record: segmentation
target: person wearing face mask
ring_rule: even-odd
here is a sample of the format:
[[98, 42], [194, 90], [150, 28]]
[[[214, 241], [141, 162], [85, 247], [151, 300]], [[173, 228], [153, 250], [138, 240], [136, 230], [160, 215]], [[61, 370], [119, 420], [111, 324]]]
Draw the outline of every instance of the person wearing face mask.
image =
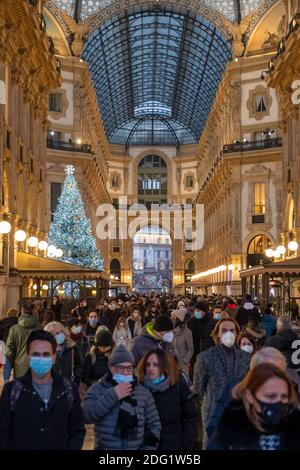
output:
[[194, 368], [194, 391], [201, 403], [201, 408], [203, 431], [203, 448], [205, 448], [207, 443], [207, 438], [206, 429], [210, 414], [217, 400], [218, 400], [228, 383], [237, 378], [243, 377], [248, 370], [251, 357], [249, 353], [241, 350], [237, 345], [237, 337], [240, 330], [238, 325], [234, 320], [224, 318], [217, 323], [212, 333], [212, 337], [216, 345], [203, 352], [198, 355]]
[[238, 344], [242, 350], [246, 351], [247, 352], [252, 356], [256, 351], [256, 347], [255, 340], [252, 335], [246, 332], [241, 332], [240, 336], [239, 334]]
[[271, 337], [271, 336], [275, 335], [276, 331], [276, 324], [277, 320], [273, 313], [273, 308], [271, 303], [268, 303], [261, 318], [261, 324], [266, 334], [267, 338]]
[[80, 299], [78, 304], [71, 312], [74, 318], [80, 320], [81, 324], [85, 324], [86, 318], [86, 313], [88, 309], [87, 302], [85, 299]]
[[126, 324], [125, 319], [122, 315], [118, 321], [113, 333], [113, 339], [116, 345], [117, 346], [122, 345], [121, 344], [128, 347], [130, 345], [132, 337], [130, 329]]
[[186, 309], [180, 308], [182, 309], [173, 310], [171, 314], [171, 318], [173, 322], [174, 326], [174, 344], [176, 351], [179, 364], [183, 372], [187, 375], [189, 375], [189, 365], [194, 351], [193, 344], [193, 338], [191, 330], [187, 326], [185, 322]]
[[152, 349], [161, 349], [170, 351], [175, 353], [175, 349], [173, 341], [174, 339], [174, 327], [173, 323], [171, 319], [168, 314], [164, 314], [157, 317], [154, 323], [150, 322], [145, 325], [140, 335], [133, 339], [132, 348], [132, 352], [135, 359], [137, 365], [142, 356]]
[[162, 426], [160, 442], [158, 449], [160, 451], [172, 450], [176, 451], [185, 450], [193, 450], [196, 448], [197, 428], [197, 414], [195, 400], [192, 392], [184, 379], [181, 375], [177, 366], [173, 355], [160, 349], [156, 349], [148, 352], [139, 363], [137, 375], [140, 383], [150, 390], [153, 395]]
[[[216, 402], [210, 414], [210, 417], [207, 426], [207, 432], [208, 438], [211, 438], [217, 427], [221, 417], [224, 411], [230, 403], [232, 399], [232, 391], [237, 384], [243, 380], [243, 376], [239, 377], [235, 377], [232, 381], [227, 384], [222, 393], [222, 394]], [[265, 348], [256, 352], [251, 358], [250, 365], [250, 370], [260, 364], [272, 364], [284, 371], [287, 372], [287, 366], [286, 361], [284, 357], [279, 351], [274, 348]]]
[[130, 308], [130, 314], [128, 318], [126, 320], [126, 324], [130, 329], [131, 334], [133, 338], [137, 336], [141, 333], [143, 327], [142, 324], [142, 320], [140, 311], [139, 307], [135, 304], [132, 304]]
[[104, 310], [102, 317], [101, 324], [107, 326], [109, 330], [113, 334], [114, 330], [119, 319], [122, 315], [123, 311], [119, 309], [117, 303], [115, 299], [112, 299], [110, 304], [108, 305], [107, 309]]
[[79, 386], [81, 376], [82, 364], [79, 352], [75, 342], [71, 339], [64, 327], [61, 323], [57, 322], [51, 322], [43, 329], [52, 334], [56, 341], [57, 345], [56, 354], [56, 358], [54, 366], [54, 369], [64, 377], [76, 382]]
[[77, 387], [54, 370], [53, 366], [55, 362], [56, 342], [51, 334], [42, 330], [36, 330], [28, 337], [26, 346], [27, 354], [28, 370], [24, 376], [5, 385], [0, 399], [0, 450], [80, 450], [83, 444], [85, 433], [83, 418]]
[[99, 318], [96, 310], [94, 309], [90, 309], [87, 313], [87, 321], [85, 325], [83, 330], [88, 339], [90, 347], [94, 342], [94, 341], [97, 329], [99, 325]]
[[194, 311], [194, 315], [187, 323], [188, 328], [191, 330], [193, 338], [193, 343], [194, 351], [193, 355], [191, 359], [191, 363], [192, 371], [198, 354], [214, 345], [211, 334], [215, 326], [216, 322], [213, 318], [212, 314], [208, 310], [207, 304], [203, 301], [199, 301], [195, 306]]
[[95, 440], [95, 450], [156, 450], [159, 443], [161, 428], [159, 416], [155, 404], [153, 396], [147, 388], [137, 382], [134, 372], [135, 363], [133, 355], [121, 344], [113, 352], [109, 361], [109, 371], [99, 382], [92, 385], [88, 390], [82, 404], [84, 417], [87, 424], [94, 424]]
[[95, 341], [85, 359], [82, 371], [80, 389], [80, 395], [82, 399], [83, 399], [87, 390], [90, 386], [98, 381], [107, 373], [109, 372], [108, 363], [114, 343], [111, 332], [105, 330], [101, 330], [96, 334]]
[[68, 334], [70, 337], [75, 343], [79, 352], [81, 363], [83, 363], [89, 348], [89, 342], [87, 337], [84, 331], [84, 327], [80, 321], [79, 319], [70, 318], [67, 323], [66, 321], [66, 326], [68, 329]]
[[212, 312], [213, 318], [216, 322], [222, 319], [223, 318], [229, 318], [228, 314], [224, 311], [223, 310], [222, 306], [218, 304], [217, 304], [212, 308]]
[[300, 444], [299, 428], [300, 424], [300, 412], [296, 396], [290, 380], [285, 372], [272, 364], [260, 364], [251, 370], [242, 381], [233, 389], [233, 400], [223, 413], [216, 431], [207, 445], [209, 450], [299, 450]]
[[151, 303], [147, 308], [144, 318], [144, 324], [146, 324], [150, 322], [154, 322], [157, 317], [158, 317], [160, 313], [157, 307], [154, 303]]

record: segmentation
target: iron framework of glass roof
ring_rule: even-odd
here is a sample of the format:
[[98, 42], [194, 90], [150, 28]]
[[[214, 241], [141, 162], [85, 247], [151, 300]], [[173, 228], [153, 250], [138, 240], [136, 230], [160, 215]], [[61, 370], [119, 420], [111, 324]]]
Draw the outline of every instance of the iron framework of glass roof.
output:
[[[262, 0], [199, 0], [199, 2], [219, 12], [232, 21], [239, 21], [240, 18], [245, 16], [256, 9]], [[71, 16], [75, 17], [79, 20], [84, 21], [92, 15], [102, 10], [106, 7], [113, 4], [115, 0], [55, 0], [56, 4], [64, 11]]]
[[83, 57], [89, 64], [106, 131], [110, 142], [125, 145], [179, 145], [197, 142], [204, 126], [222, 76], [225, 67], [231, 56], [231, 44], [209, 21], [181, 7], [171, 5], [168, 9], [144, 5], [126, 10], [106, 22], [88, 38], [84, 48]]

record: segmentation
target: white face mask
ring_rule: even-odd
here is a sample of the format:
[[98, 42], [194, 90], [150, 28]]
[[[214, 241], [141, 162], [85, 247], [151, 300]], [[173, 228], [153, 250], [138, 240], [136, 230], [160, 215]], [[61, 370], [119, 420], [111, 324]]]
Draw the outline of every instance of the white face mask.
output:
[[165, 333], [162, 338], [164, 342], [171, 343], [173, 341], [174, 337], [174, 333], [171, 331], [166, 333]]
[[228, 331], [222, 335], [221, 339], [221, 343], [225, 346], [229, 348], [233, 346], [235, 344], [235, 340], [236, 338], [234, 334], [230, 331]]
[[247, 345], [249, 344], [241, 346], [241, 349], [245, 351], [250, 354], [254, 353], [253, 352], [253, 345]]

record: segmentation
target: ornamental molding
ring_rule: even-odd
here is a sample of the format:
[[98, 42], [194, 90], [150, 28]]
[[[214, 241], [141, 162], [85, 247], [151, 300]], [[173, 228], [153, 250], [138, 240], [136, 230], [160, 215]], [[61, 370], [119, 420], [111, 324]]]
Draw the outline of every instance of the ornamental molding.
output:
[[56, 3], [51, 0], [45, 0], [44, 5], [55, 18], [58, 22], [62, 29], [66, 37], [70, 35], [72, 31], [69, 25], [64, 19], [64, 17], [61, 10], [60, 9], [56, 4]]
[[[158, 3], [162, 6], [173, 6], [171, 5], [181, 6], [203, 17], [214, 24], [221, 33], [229, 40], [234, 36], [233, 31], [233, 25], [230, 20], [220, 13], [205, 5], [204, 5], [197, 0], [162, 0]], [[148, 5], [153, 5], [157, 7], [157, 0], [113, 0], [110, 5], [105, 7], [94, 15], [90, 16], [86, 21], [88, 28], [87, 36], [90, 36], [94, 32], [104, 23], [112, 17], [118, 14], [122, 11], [135, 6]]]

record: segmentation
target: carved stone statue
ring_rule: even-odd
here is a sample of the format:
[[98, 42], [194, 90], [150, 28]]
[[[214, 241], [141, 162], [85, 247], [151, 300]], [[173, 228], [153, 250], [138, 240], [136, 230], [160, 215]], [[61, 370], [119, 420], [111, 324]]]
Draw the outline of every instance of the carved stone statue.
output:
[[152, 247], [151, 244], [147, 251], [147, 267], [153, 267], [154, 265], [154, 252]]

